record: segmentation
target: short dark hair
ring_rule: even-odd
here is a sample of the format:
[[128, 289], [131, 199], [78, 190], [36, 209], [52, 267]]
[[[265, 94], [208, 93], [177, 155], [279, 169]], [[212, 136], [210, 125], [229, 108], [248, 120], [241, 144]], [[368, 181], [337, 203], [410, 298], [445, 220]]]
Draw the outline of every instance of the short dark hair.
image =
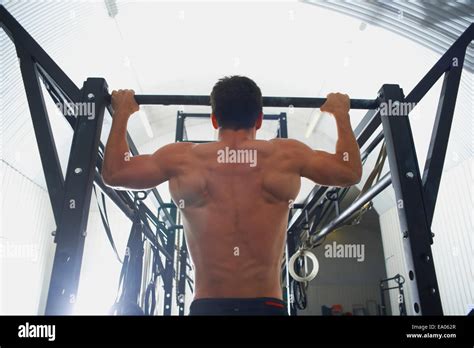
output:
[[247, 77], [234, 75], [221, 78], [214, 86], [210, 96], [212, 111], [216, 117], [219, 127], [231, 129], [246, 129], [254, 127], [257, 119], [262, 112], [262, 97], [261, 90], [254, 81]]

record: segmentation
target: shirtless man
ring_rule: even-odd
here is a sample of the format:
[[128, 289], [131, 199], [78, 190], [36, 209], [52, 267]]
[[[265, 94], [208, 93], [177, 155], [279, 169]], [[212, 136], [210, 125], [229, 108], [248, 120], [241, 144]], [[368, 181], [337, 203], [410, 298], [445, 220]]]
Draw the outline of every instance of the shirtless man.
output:
[[105, 183], [112, 187], [136, 190], [150, 189], [168, 180], [171, 195], [177, 206], [185, 206], [181, 209], [186, 239], [195, 270], [195, 296], [190, 308], [190, 315], [228, 315], [237, 314], [286, 315], [280, 280], [290, 203], [297, 197], [300, 187], [300, 178], [305, 177], [321, 185], [342, 187], [354, 185], [360, 181], [362, 169], [359, 149], [349, 121], [349, 96], [341, 94], [329, 94], [321, 110], [333, 114], [337, 122], [338, 137], [335, 154], [314, 150], [299, 141], [290, 139], [256, 140], [256, 131], [262, 126], [262, 94], [255, 82], [243, 76], [224, 77], [216, 83], [211, 94], [212, 115], [211, 119], [213, 127], [218, 130], [218, 141], [205, 144], [175, 143], [164, 146], [152, 154], [128, 157], [129, 148], [126, 139], [126, 130], [129, 117], [139, 109], [132, 90], [121, 90], [112, 92], [113, 122], [106, 148], [102, 174]]

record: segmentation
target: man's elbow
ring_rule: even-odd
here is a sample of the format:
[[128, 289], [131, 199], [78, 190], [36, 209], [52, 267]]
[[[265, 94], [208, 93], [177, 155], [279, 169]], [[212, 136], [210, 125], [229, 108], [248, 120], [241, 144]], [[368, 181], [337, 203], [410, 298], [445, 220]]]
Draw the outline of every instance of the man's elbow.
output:
[[112, 188], [116, 188], [120, 186], [120, 183], [118, 179], [117, 175], [113, 175], [113, 174], [106, 171], [102, 171], [101, 175], [103, 180], [104, 184]]
[[357, 184], [361, 181], [362, 175], [362, 170], [355, 169], [349, 169], [344, 176], [344, 180], [342, 187], [349, 187]]
[[356, 185], [356, 184], [360, 183], [362, 177], [362, 173], [357, 172], [353, 172], [355, 173], [351, 176], [350, 181], [351, 182], [350, 186]]

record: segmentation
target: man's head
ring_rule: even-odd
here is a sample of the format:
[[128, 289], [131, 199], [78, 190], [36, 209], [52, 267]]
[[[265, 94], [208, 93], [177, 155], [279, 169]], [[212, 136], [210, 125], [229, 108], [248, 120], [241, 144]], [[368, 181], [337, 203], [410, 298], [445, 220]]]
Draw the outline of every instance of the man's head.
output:
[[262, 121], [262, 95], [260, 89], [253, 80], [243, 76], [230, 76], [220, 79], [215, 85], [211, 93], [210, 98], [212, 109], [212, 121], [215, 128], [231, 129], [235, 130], [240, 129], [260, 128]]

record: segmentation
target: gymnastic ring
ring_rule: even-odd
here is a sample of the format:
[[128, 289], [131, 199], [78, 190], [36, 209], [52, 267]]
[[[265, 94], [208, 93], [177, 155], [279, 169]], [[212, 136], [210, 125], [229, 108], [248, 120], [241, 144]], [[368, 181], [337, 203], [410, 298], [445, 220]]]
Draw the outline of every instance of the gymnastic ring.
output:
[[[299, 282], [309, 282], [315, 278], [319, 270], [319, 263], [315, 255], [310, 251], [302, 249], [299, 249], [290, 259], [288, 264], [289, 272], [293, 279]], [[309, 274], [305, 276], [301, 276], [296, 273], [294, 267], [296, 260], [300, 257], [304, 257], [304, 258], [308, 257], [312, 262], [313, 268]]]

